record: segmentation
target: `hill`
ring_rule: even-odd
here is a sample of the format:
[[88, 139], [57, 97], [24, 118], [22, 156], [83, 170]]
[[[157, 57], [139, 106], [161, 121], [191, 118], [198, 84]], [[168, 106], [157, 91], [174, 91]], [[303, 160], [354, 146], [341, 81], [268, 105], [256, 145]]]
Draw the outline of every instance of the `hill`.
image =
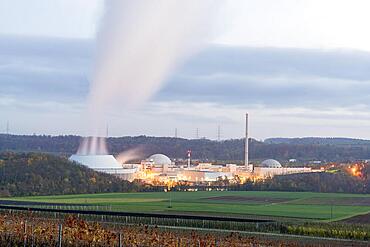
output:
[[15, 153], [8, 152], [4, 153], [0, 153], [0, 197], [9, 196], [42, 195], [71, 194], [93, 193], [114, 192], [123, 192], [138, 191], [138, 184], [123, 181], [110, 175], [96, 172], [83, 166], [73, 163], [64, 158], [54, 156], [45, 154], [29, 153]]
[[370, 145], [370, 140], [359, 139], [349, 138], [327, 137], [306, 137], [302, 138], [269, 138], [264, 141], [264, 143], [269, 144], [283, 144], [302, 145]]
[[370, 172], [370, 168], [368, 165], [364, 171], [365, 178], [361, 179], [352, 176], [343, 171], [334, 173], [325, 172], [321, 173], [305, 173], [297, 174], [279, 175], [262, 181], [254, 182], [250, 181], [243, 185], [239, 186], [238, 190], [250, 190], [273, 191], [289, 191], [312, 192], [339, 193], [361, 193], [368, 194], [370, 191], [370, 180], [366, 177]]
[[[301, 162], [313, 160], [334, 161], [349, 161], [370, 158], [370, 141], [341, 138], [296, 138], [292, 140], [284, 138], [274, 138], [261, 142], [250, 138], [250, 160], [261, 160], [269, 158], [273, 158], [283, 162], [293, 158]], [[189, 139], [166, 137], [154, 137], [142, 136], [128, 137], [112, 137], [107, 139], [109, 151], [114, 155], [126, 150], [139, 149], [139, 155], [136, 159], [143, 159], [155, 153], [163, 153], [167, 155], [171, 158], [186, 158], [187, 150], [192, 149], [192, 158], [203, 160], [220, 161], [241, 163], [244, 158], [244, 139], [231, 139], [218, 142], [206, 139]], [[77, 151], [81, 138], [80, 136], [12, 135], [8, 135], [0, 134], [0, 151], [29, 152], [41, 152], [69, 156]]]
[[[60, 195], [71, 194], [118, 192], [153, 191], [163, 191], [162, 187], [153, 187], [136, 182], [131, 183], [127, 181], [123, 181], [113, 176], [97, 172], [75, 163], [69, 161], [65, 158], [47, 154], [37, 153], [18, 153], [6, 152], [0, 154], [0, 197], [15, 196]], [[370, 193], [370, 166], [367, 164], [363, 170], [363, 176], [359, 178], [351, 176], [343, 170], [332, 173], [317, 173], [295, 174], [280, 176], [275, 176], [269, 179], [253, 181], [248, 180], [243, 184], [231, 184], [227, 178], [216, 182], [211, 186], [217, 186], [226, 187], [230, 190], [252, 190], [275, 191], [302, 191], [327, 192]], [[173, 190], [183, 190], [182, 185], [180, 185]]]

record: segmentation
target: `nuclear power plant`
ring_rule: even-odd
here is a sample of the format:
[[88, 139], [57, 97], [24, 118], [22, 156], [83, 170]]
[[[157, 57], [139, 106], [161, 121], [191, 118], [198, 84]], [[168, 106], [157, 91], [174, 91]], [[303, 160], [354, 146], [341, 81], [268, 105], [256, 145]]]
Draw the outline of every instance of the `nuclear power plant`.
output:
[[236, 178], [242, 182], [248, 179], [262, 179], [278, 175], [282, 175], [295, 173], [318, 172], [322, 170], [315, 170], [305, 167], [284, 167], [277, 161], [273, 159], [268, 159], [258, 164], [252, 164], [249, 160], [249, 116], [246, 112], [245, 119], [244, 159], [244, 165], [230, 164], [226, 164], [216, 165], [208, 162], [206, 163], [199, 162], [195, 164], [191, 164], [191, 149], [187, 153], [188, 158], [186, 164], [178, 165], [164, 154], [154, 154], [138, 163], [128, 164], [118, 162], [113, 155], [103, 154], [76, 154], [71, 156], [70, 160], [100, 172], [111, 174], [125, 180], [132, 181], [136, 179], [151, 183], [160, 182], [158, 183], [179, 182], [183, 181], [186, 182], [196, 183], [213, 182], [222, 179], [227, 179], [232, 180]]

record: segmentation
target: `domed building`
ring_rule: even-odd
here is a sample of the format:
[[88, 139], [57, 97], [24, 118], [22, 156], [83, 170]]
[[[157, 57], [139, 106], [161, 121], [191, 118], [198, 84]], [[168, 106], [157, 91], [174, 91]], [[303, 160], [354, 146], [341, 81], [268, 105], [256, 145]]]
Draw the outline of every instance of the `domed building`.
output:
[[116, 159], [113, 155], [85, 155], [73, 154], [69, 159], [70, 161], [87, 167], [96, 171], [110, 174], [122, 179], [132, 181], [134, 178], [135, 173], [137, 169], [131, 168], [133, 169], [125, 169]]
[[154, 154], [150, 156], [147, 160], [153, 164], [154, 165], [171, 165], [172, 163], [172, 162], [169, 157], [163, 154]]
[[113, 169], [122, 169], [122, 165], [120, 165], [116, 159], [111, 155], [83, 155], [73, 154], [69, 159], [69, 160], [80, 164], [86, 166], [91, 169], [97, 170], [97, 171]]
[[268, 160], [264, 160], [260, 165], [260, 167], [271, 168], [282, 168], [282, 165], [277, 160], [271, 159], [266, 159]]
[[144, 171], [151, 171], [152, 174], [160, 174], [164, 173], [165, 174], [173, 171], [174, 166], [170, 158], [163, 154], [154, 154], [149, 157], [141, 162], [141, 170]]
[[272, 159], [268, 159], [261, 162], [259, 166], [254, 167], [254, 174], [255, 174], [260, 177], [272, 177], [276, 175], [283, 175], [297, 173], [312, 172], [311, 168], [301, 167], [283, 167], [280, 163], [279, 161]]

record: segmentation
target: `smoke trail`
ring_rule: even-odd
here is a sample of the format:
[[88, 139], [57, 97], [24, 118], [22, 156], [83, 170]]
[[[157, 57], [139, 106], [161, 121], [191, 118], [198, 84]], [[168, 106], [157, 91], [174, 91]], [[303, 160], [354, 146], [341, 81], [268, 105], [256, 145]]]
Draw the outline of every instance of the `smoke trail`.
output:
[[180, 64], [188, 57], [199, 50], [206, 41], [210, 33], [211, 13], [215, 9], [214, 0], [107, 0], [105, 4], [105, 12], [97, 38], [97, 54], [89, 98], [89, 114], [94, 136], [104, 136], [104, 126], [106, 122], [107, 112], [113, 108], [124, 108], [137, 106], [147, 100], [158, 91], [161, 85], [174, 70]]

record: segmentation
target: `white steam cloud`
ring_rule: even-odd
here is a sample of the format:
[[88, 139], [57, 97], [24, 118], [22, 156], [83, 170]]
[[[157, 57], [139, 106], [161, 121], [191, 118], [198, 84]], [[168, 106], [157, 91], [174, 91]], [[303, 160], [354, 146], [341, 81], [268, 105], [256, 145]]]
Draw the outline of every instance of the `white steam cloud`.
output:
[[135, 160], [144, 158], [144, 146], [141, 146], [141, 145], [135, 148], [131, 149], [130, 149], [120, 153], [118, 156], [116, 156], [117, 161], [121, 164], [127, 163], [127, 162]]
[[79, 148], [77, 152], [78, 155], [88, 155], [92, 154], [99, 155], [103, 155], [108, 153], [106, 142], [104, 137], [86, 137], [84, 138], [83, 138], [80, 144]]
[[[161, 85], [174, 70], [178, 66], [188, 57], [195, 53], [206, 43], [209, 38], [213, 14], [216, 8], [214, 0], [106, 0], [105, 5], [105, 13], [97, 37], [97, 54], [89, 98], [89, 122], [92, 128], [93, 136], [103, 136], [108, 111], [137, 106], [143, 103], [159, 90]], [[88, 150], [87, 153], [101, 153], [103, 150]], [[95, 148], [103, 145], [84, 145]]]

